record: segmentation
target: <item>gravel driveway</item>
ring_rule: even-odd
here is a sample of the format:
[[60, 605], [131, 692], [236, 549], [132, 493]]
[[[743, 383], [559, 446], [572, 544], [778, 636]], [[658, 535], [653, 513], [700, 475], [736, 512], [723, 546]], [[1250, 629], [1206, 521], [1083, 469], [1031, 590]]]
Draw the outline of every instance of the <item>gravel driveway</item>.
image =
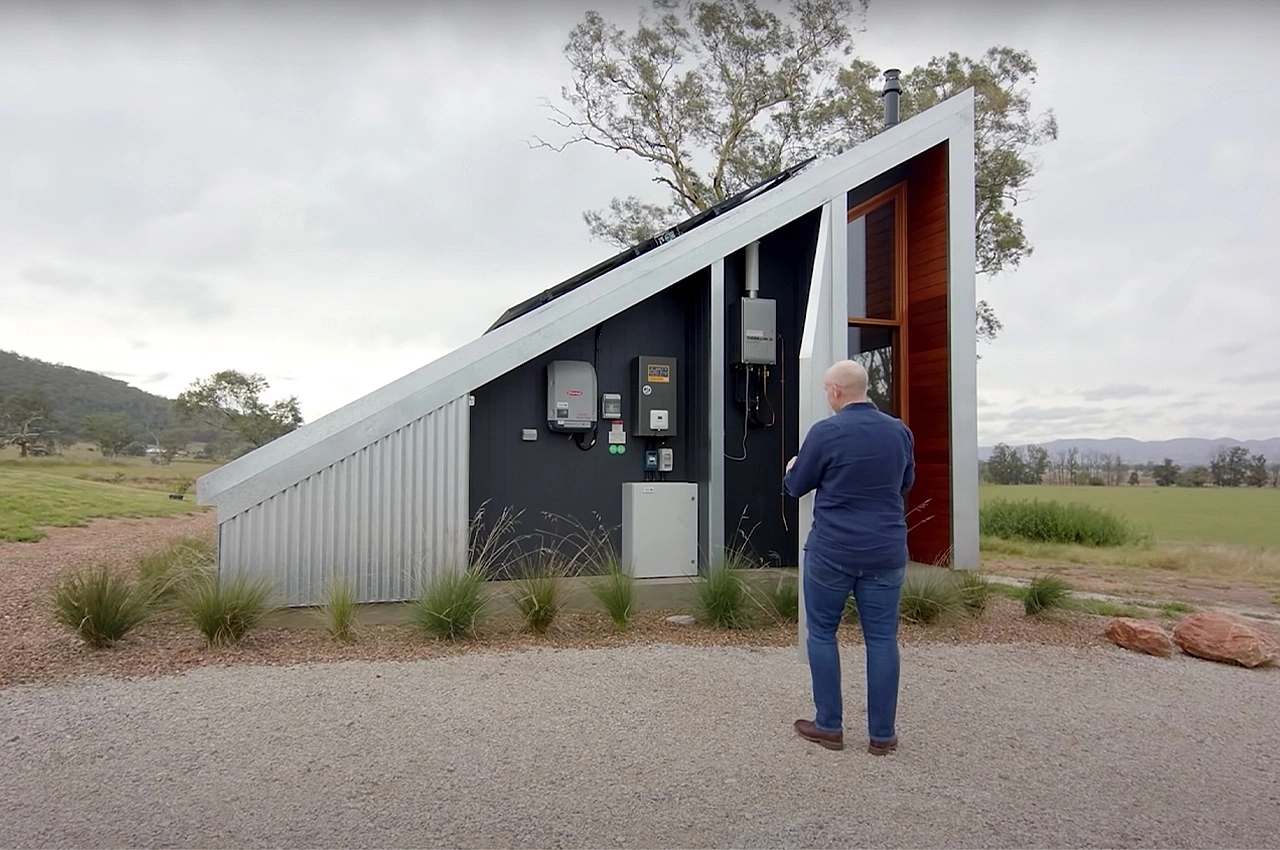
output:
[[[878, 760], [855, 748], [834, 754], [795, 739], [789, 723], [807, 711], [807, 672], [790, 649], [647, 647], [476, 655], [409, 663], [339, 663], [277, 668], [205, 668], [174, 677], [130, 681], [95, 679], [0, 690], [0, 844], [8, 846], [701, 846], [1069, 846], [1280, 847], [1280, 671], [1239, 669], [1185, 658], [1162, 660], [1111, 650], [1042, 647], [924, 645], [905, 649], [899, 752]], [[861, 733], [861, 658], [845, 653], [851, 730]]]

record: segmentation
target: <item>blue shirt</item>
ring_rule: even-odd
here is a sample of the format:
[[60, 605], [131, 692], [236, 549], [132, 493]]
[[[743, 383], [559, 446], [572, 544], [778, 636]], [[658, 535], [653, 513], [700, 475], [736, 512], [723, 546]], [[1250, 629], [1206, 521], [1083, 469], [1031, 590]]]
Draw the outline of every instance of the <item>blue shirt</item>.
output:
[[847, 405], [836, 414], [812, 425], [784, 482], [786, 493], [797, 498], [816, 489], [811, 530], [804, 548], [853, 569], [898, 569], [908, 562], [905, 496], [914, 481], [913, 437], [906, 425], [867, 402]]

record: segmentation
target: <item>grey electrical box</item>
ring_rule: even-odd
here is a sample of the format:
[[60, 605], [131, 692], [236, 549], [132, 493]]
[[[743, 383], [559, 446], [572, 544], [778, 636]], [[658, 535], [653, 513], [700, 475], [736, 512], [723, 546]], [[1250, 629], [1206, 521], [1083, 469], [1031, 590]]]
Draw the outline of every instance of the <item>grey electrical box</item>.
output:
[[550, 430], [573, 432], [591, 430], [597, 419], [597, 391], [595, 370], [590, 362], [559, 360], [547, 364], [547, 423]]
[[608, 420], [617, 420], [622, 418], [622, 398], [621, 394], [613, 393], [605, 393], [602, 395], [601, 410], [601, 418]]
[[772, 299], [741, 297], [738, 302], [733, 316], [733, 331], [737, 337], [736, 363], [772, 365], [776, 363], [776, 302]]
[[692, 576], [697, 574], [698, 543], [698, 513], [697, 484], [684, 482], [629, 482], [623, 484], [622, 503], [622, 556], [624, 566], [637, 578]]
[[635, 418], [633, 434], [640, 437], [677, 436], [677, 401], [678, 395], [676, 358], [664, 357], [641, 356], [633, 360], [636, 384], [635, 398], [633, 408]]

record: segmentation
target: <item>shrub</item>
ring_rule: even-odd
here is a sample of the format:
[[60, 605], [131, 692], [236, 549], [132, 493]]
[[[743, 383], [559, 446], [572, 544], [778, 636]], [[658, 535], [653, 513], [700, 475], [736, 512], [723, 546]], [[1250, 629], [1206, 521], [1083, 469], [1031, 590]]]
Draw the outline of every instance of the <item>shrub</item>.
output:
[[410, 605], [410, 622], [426, 633], [450, 640], [475, 633], [475, 629], [485, 610], [486, 602], [483, 591], [484, 580], [475, 569], [468, 569], [460, 571], [442, 571], [434, 575], [420, 597]]
[[544, 634], [554, 621], [562, 606], [562, 590], [558, 578], [554, 572], [544, 569], [540, 569], [519, 582], [514, 597], [515, 603], [529, 629], [537, 634]]
[[349, 583], [341, 581], [333, 584], [328, 589], [322, 611], [331, 634], [340, 641], [349, 642], [355, 639], [355, 613], [357, 606], [356, 593]]
[[135, 562], [141, 587], [154, 601], [163, 603], [176, 599], [195, 583], [211, 579], [214, 575], [216, 559], [212, 545], [205, 539], [197, 537], [179, 537], [163, 547], [140, 556]]
[[1117, 546], [1140, 542], [1142, 537], [1130, 524], [1108, 511], [1091, 506], [1074, 503], [1065, 505], [1057, 502], [992, 500], [982, 507], [980, 514], [980, 531], [983, 536], [1051, 543], [1074, 544], [1096, 547]]
[[746, 620], [749, 592], [741, 570], [723, 564], [708, 568], [696, 581], [698, 610], [703, 620], [718, 628], [740, 628], [746, 625]]
[[61, 625], [76, 633], [85, 643], [96, 648], [110, 646], [147, 619], [149, 608], [147, 594], [135, 583], [104, 566], [64, 576], [56, 583], [53, 590], [53, 609], [55, 620]]
[[616, 564], [612, 569], [589, 583], [589, 588], [593, 596], [598, 600], [608, 613], [618, 630], [624, 630], [628, 628], [634, 604], [635, 580], [633, 576]]
[[981, 614], [985, 609], [992, 590], [991, 583], [976, 571], [968, 570], [960, 572], [958, 587], [961, 602], [966, 611], [975, 616]]
[[769, 614], [780, 622], [795, 623], [799, 621], [799, 582], [797, 577], [788, 575], [779, 576], [777, 581], [766, 586], [764, 593], [764, 606]]
[[1041, 576], [1032, 580], [1026, 590], [1023, 598], [1025, 611], [1029, 615], [1035, 615], [1052, 608], [1061, 606], [1067, 597], [1070, 589], [1065, 581], [1055, 576]]
[[239, 642], [271, 610], [272, 584], [267, 580], [242, 574], [228, 581], [219, 577], [197, 582], [187, 588], [181, 599], [182, 610], [205, 638], [209, 645], [225, 646]]
[[900, 602], [900, 618], [908, 622], [918, 624], [934, 623], [947, 614], [955, 612], [962, 606], [960, 592], [954, 579], [946, 572], [931, 569], [923, 572], [909, 572], [904, 582]]

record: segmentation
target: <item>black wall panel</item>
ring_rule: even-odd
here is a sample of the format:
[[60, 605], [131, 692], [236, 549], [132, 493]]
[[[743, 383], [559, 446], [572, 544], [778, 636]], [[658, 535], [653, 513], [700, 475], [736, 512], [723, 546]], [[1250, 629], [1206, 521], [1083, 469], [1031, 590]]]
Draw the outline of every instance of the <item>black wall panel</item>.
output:
[[[566, 522], [550, 520], [547, 515], [565, 517], [588, 528], [608, 527], [615, 547], [620, 549], [621, 483], [643, 480], [644, 440], [633, 436], [632, 359], [641, 354], [677, 357], [680, 388], [677, 435], [666, 442], [674, 451], [673, 481], [701, 481], [706, 479], [709, 327], [709, 270], [704, 270], [605, 322], [599, 328], [599, 352], [595, 352], [596, 330], [588, 331], [476, 390], [471, 415], [470, 506], [473, 513], [484, 504], [489, 519], [505, 508], [523, 512], [519, 532], [561, 534], [570, 530]], [[795, 500], [782, 498], [782, 469], [798, 446], [798, 357], [821, 211], [815, 211], [760, 240], [760, 297], [776, 299], [780, 358], [765, 384], [775, 413], [773, 426], [748, 428], [745, 460], [724, 459], [726, 543], [748, 541], [757, 556], [793, 566], [797, 543]], [[603, 422], [596, 446], [584, 452], [569, 437], [548, 431], [545, 424], [546, 364], [555, 359], [591, 360], [596, 357], [599, 391], [621, 393], [629, 438], [625, 455], [610, 455]], [[742, 456], [744, 409], [734, 398], [741, 386], [741, 372], [734, 368], [730, 304], [744, 292], [744, 253], [740, 251], [726, 258], [725, 314], [725, 455]], [[524, 443], [520, 434], [524, 428], [537, 428], [538, 440]]]
[[815, 211], [760, 240], [760, 297], [776, 299], [779, 359], [764, 385], [775, 414], [773, 427], [749, 426], [745, 433], [745, 460], [734, 460], [744, 456], [744, 408], [740, 402], [744, 387], [743, 371], [732, 363], [735, 348], [731, 304], [744, 294], [745, 254], [741, 250], [726, 259], [725, 312], [726, 341], [725, 424], [725, 534], [727, 546], [746, 544], [758, 556], [778, 564], [795, 565], [797, 545], [797, 502], [782, 495], [782, 478], [786, 461], [795, 454], [798, 446], [798, 359], [821, 212]]
[[[599, 352], [595, 354], [596, 330], [586, 332], [476, 390], [471, 410], [470, 505], [473, 514], [483, 503], [489, 520], [505, 507], [524, 512], [517, 533], [565, 534], [573, 529], [563, 521], [548, 520], [547, 514], [571, 519], [586, 528], [611, 528], [614, 547], [620, 550], [621, 483], [644, 480], [643, 461], [645, 440], [633, 436], [633, 358], [640, 354], [676, 357], [679, 400], [676, 435], [664, 443], [674, 449], [674, 467], [667, 480], [695, 481], [703, 467], [694, 452], [705, 454], [709, 273], [704, 271], [605, 321], [599, 328]], [[555, 359], [592, 360], [597, 357], [598, 391], [621, 393], [628, 440], [626, 454], [609, 454], [606, 434], [609, 423], [602, 423], [595, 447], [583, 452], [570, 437], [546, 429], [546, 364]], [[538, 440], [525, 443], [520, 437], [524, 428], [537, 428]]]

